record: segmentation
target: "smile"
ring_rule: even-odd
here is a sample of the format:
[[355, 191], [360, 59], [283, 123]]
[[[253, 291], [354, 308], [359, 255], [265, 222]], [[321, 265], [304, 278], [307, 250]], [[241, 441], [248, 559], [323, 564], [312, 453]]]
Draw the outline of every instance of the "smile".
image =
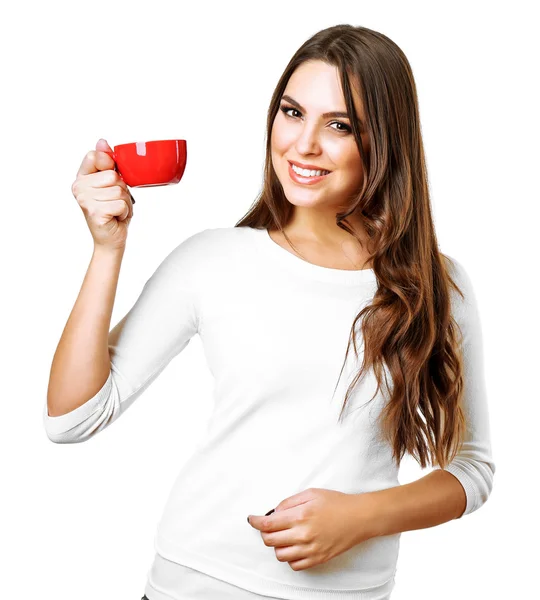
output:
[[332, 173], [328, 171], [315, 171], [315, 173], [323, 173], [318, 175], [307, 175], [304, 173], [313, 173], [313, 171], [307, 171], [302, 169], [298, 169], [295, 165], [294, 167], [289, 161], [288, 169], [290, 178], [295, 182], [306, 185], [311, 185], [319, 183]]

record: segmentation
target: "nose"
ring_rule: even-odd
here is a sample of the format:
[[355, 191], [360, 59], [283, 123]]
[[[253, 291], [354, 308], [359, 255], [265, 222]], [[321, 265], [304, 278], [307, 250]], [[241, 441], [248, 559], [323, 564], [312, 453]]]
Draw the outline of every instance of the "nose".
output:
[[316, 126], [305, 125], [300, 131], [295, 146], [299, 155], [314, 154], [320, 154], [320, 149], [319, 134]]

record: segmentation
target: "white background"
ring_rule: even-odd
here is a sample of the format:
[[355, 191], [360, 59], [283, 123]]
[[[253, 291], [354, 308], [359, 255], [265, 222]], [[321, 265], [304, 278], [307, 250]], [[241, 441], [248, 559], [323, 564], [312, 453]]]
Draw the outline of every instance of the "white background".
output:
[[[12, 600], [26, 598], [138, 600], [154, 555], [153, 536], [177, 472], [191, 454], [210, 414], [211, 377], [197, 336], [125, 416], [86, 444], [52, 444], [43, 430], [42, 415], [53, 354], [80, 289], [92, 252], [92, 238], [70, 188], [83, 157], [102, 136], [113, 146], [127, 141], [186, 138], [189, 156], [184, 179], [176, 186], [132, 190], [137, 201], [121, 272], [111, 327], [131, 308], [148, 277], [170, 250], [191, 234], [206, 228], [233, 226], [248, 210], [262, 183], [266, 110], [276, 82], [295, 50], [316, 31], [340, 23], [366, 26], [388, 35], [408, 55], [417, 85], [439, 248], [463, 263], [474, 283], [482, 319], [493, 448], [497, 471], [492, 496], [481, 509], [459, 521], [403, 534], [393, 600], [428, 600], [533, 597], [537, 569], [538, 501], [536, 496], [539, 350], [538, 297], [538, 154], [538, 37], [532, 2], [264, 2], [13, 2], [0, 13], [2, 69], [0, 166], [2, 171], [2, 425], [1, 595]], [[399, 482], [406, 483], [424, 475], [416, 463], [404, 462]]]

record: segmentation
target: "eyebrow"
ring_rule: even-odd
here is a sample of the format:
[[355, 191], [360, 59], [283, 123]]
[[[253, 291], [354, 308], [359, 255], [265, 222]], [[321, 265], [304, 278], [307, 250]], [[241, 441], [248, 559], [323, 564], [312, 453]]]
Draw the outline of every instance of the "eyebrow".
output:
[[[332, 112], [327, 112], [322, 115], [322, 118], [346, 118], [350, 120], [350, 118], [347, 112], [337, 111], [330, 111]], [[296, 108], [301, 111], [306, 111], [298, 102], [288, 95], [283, 95], [281, 100], [286, 100]], [[362, 121], [359, 117], [358, 122], [362, 125]]]

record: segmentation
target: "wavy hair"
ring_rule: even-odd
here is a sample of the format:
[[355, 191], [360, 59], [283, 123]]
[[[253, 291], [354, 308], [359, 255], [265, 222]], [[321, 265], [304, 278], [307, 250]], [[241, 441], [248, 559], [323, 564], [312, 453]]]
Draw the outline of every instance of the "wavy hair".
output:
[[[352, 343], [357, 358], [356, 326], [360, 321], [364, 347], [362, 364], [346, 393], [340, 417], [353, 389], [369, 369], [373, 370], [378, 385], [371, 401], [384, 385], [389, 397], [379, 417], [382, 435], [391, 445], [394, 459], [399, 465], [406, 451], [424, 468], [428, 461], [438, 463], [443, 469], [455, 457], [463, 441], [465, 426], [463, 406], [463, 360], [460, 328], [451, 311], [451, 286], [464, 298], [462, 291], [450, 275], [448, 257], [439, 251], [432, 215], [416, 88], [411, 67], [402, 50], [387, 36], [365, 27], [339, 24], [317, 32], [298, 49], [286, 67], [273, 93], [267, 115], [265, 164], [262, 189], [250, 209], [234, 227], [279, 229], [293, 248], [293, 244], [283, 230], [292, 216], [293, 206], [286, 198], [271, 161], [271, 133], [282, 95], [293, 72], [305, 61], [320, 60], [338, 69], [348, 114], [365, 173], [360, 189], [336, 215], [336, 224], [362, 242], [345, 219], [354, 212], [364, 226], [371, 248], [369, 255], [377, 281], [377, 288], [371, 303], [363, 308], [353, 321], [345, 355], [344, 366]], [[365, 111], [365, 125], [370, 141], [369, 157], [364, 152], [351, 89], [360, 95]], [[386, 369], [393, 383], [388, 385]]]

